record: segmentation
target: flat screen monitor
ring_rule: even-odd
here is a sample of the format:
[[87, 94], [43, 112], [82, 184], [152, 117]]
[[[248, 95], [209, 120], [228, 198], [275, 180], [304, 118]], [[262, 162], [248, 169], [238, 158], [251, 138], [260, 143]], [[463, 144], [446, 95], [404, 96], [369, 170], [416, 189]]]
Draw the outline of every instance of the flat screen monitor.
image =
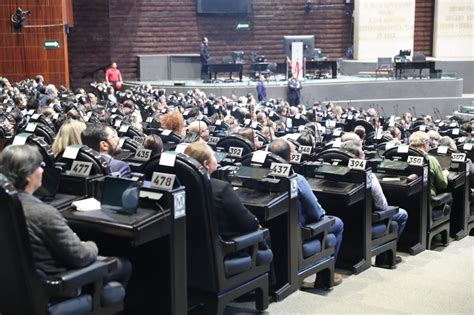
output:
[[251, 13], [251, 0], [197, 0], [197, 14], [214, 14], [219, 15], [223, 14], [228, 15], [246, 15]]
[[102, 209], [107, 209], [126, 214], [135, 214], [138, 206], [139, 198], [139, 190], [141, 183], [136, 181], [126, 179], [110, 177], [105, 177], [103, 185], [101, 203]]
[[291, 35], [287, 36], [284, 36], [283, 40], [284, 48], [284, 52], [286, 56], [291, 56], [291, 51], [292, 43], [295, 42], [302, 42], [303, 44], [303, 53], [304, 57], [309, 58], [313, 58], [315, 45], [314, 35]]

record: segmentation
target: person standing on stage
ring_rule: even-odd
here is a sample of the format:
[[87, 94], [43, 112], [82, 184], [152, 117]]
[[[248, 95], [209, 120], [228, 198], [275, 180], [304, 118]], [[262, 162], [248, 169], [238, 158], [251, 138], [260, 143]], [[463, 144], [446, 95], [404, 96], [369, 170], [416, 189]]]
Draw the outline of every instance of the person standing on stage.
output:
[[202, 41], [200, 47], [201, 70], [201, 79], [203, 80], [207, 79], [208, 70], [207, 66], [208, 62], [209, 57], [210, 59], [208, 48], [208, 38], [203, 36]]
[[302, 87], [301, 83], [300, 83], [295, 74], [293, 74], [291, 78], [288, 81], [288, 101], [291, 107], [292, 106], [296, 106], [300, 104], [301, 91]]
[[266, 88], [264, 82], [265, 84], [265, 79], [264, 75], [260, 75], [259, 78], [256, 89], [257, 89], [258, 100], [259, 102], [266, 101]]
[[105, 79], [108, 84], [113, 86], [116, 90], [120, 89], [122, 85], [122, 76], [120, 70], [117, 69], [117, 65], [114, 61], [109, 69], [108, 68], [105, 75]]

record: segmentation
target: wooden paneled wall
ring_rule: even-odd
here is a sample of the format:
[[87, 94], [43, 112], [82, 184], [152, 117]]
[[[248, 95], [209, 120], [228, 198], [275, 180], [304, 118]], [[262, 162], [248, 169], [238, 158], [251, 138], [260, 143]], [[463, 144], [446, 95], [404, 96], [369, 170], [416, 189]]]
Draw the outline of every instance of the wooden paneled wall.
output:
[[[243, 50], [249, 58], [252, 51], [265, 55], [269, 61], [283, 61], [283, 35], [314, 35], [316, 46], [322, 48], [323, 53], [332, 58], [342, 57], [351, 44], [351, 13], [344, 0], [313, 0], [313, 10], [307, 14], [304, 8], [305, 0], [252, 0], [253, 12], [249, 17], [223, 17], [196, 15], [196, 0], [99, 0], [97, 1], [74, 1], [74, 14], [75, 26], [70, 37], [70, 55], [71, 75], [74, 85], [82, 85], [94, 79], [102, 79], [104, 71], [98, 71], [96, 75], [82, 80], [83, 75], [99, 67], [109, 64], [112, 60], [117, 62], [125, 79], [137, 79], [137, 54], [191, 53], [198, 53], [201, 36], [208, 36], [210, 52], [213, 57], [221, 58], [236, 50]], [[252, 28], [248, 31], [238, 31], [234, 28], [239, 21], [250, 22]]]
[[[67, 16], [72, 16], [68, 0], [1, 0], [0, 5], [0, 76], [6, 77], [12, 82], [34, 77], [39, 74], [43, 75], [47, 83], [69, 86], [69, 76], [67, 40], [64, 24], [71, 20]], [[21, 33], [14, 33], [11, 23], [11, 16], [18, 7], [32, 12], [26, 18], [26, 23]], [[61, 48], [51, 49], [46, 49], [44, 45], [45, 40], [58, 40]]]
[[427, 56], [432, 56], [433, 27], [434, 17], [434, 0], [416, 0], [415, 19], [414, 52], [418, 52], [423, 54]]

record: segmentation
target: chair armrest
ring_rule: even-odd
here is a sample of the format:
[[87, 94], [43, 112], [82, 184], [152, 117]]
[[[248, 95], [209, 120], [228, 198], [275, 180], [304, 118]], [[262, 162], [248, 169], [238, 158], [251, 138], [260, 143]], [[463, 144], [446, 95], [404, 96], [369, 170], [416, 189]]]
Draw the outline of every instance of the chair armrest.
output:
[[306, 225], [301, 228], [302, 234], [302, 239], [305, 240], [309, 239], [323, 232], [328, 230], [331, 226], [335, 224], [335, 219], [331, 217], [323, 216], [319, 221], [309, 224]]
[[88, 284], [92, 283], [100, 279], [105, 277], [108, 273], [108, 262], [96, 261], [90, 265], [82, 268], [68, 271], [56, 274], [48, 277], [45, 283], [46, 288], [49, 294], [58, 294], [62, 292], [68, 291], [72, 289], [76, 289]]
[[388, 206], [383, 210], [377, 210], [372, 212], [372, 222], [379, 222], [386, 219], [391, 218], [397, 213], [399, 212], [399, 207], [397, 206]]
[[264, 240], [265, 235], [268, 235], [268, 229], [259, 229], [249, 233], [234, 237], [230, 239], [226, 240], [221, 240], [222, 247], [225, 254], [235, 252], [246, 248], [251, 246], [256, 245]]
[[430, 203], [432, 207], [437, 207], [452, 201], [452, 194], [450, 193], [441, 193], [433, 197], [429, 197], [431, 198]]

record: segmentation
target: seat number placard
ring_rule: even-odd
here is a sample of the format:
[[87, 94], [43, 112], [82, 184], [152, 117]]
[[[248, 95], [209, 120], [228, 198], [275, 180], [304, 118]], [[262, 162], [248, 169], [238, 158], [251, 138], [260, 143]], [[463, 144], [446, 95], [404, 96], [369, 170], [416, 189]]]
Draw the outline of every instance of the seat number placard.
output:
[[153, 172], [152, 178], [151, 181], [151, 187], [156, 188], [162, 190], [169, 191], [173, 189], [174, 182], [177, 175], [164, 173], [157, 172]]
[[288, 177], [290, 173], [291, 169], [291, 165], [282, 163], [272, 163], [270, 167], [270, 169], [272, 172], [271, 174], [278, 177]]
[[134, 159], [143, 161], [147, 161], [150, 159], [152, 150], [146, 149], [138, 149], [135, 154]]
[[242, 156], [243, 152], [243, 148], [239, 147], [235, 147], [231, 146], [229, 148], [229, 155], [233, 156], [234, 157], [238, 157], [240, 158]]
[[361, 170], [365, 170], [366, 166], [366, 160], [358, 159], [350, 159], [348, 165], [349, 168], [354, 169]]
[[418, 166], [422, 166], [423, 164], [423, 157], [417, 156], [408, 156], [407, 161], [407, 162], [409, 165]]
[[92, 168], [92, 162], [77, 161], [73, 161], [72, 166], [71, 164], [70, 174], [76, 176], [86, 177], [89, 176], [90, 173]]

